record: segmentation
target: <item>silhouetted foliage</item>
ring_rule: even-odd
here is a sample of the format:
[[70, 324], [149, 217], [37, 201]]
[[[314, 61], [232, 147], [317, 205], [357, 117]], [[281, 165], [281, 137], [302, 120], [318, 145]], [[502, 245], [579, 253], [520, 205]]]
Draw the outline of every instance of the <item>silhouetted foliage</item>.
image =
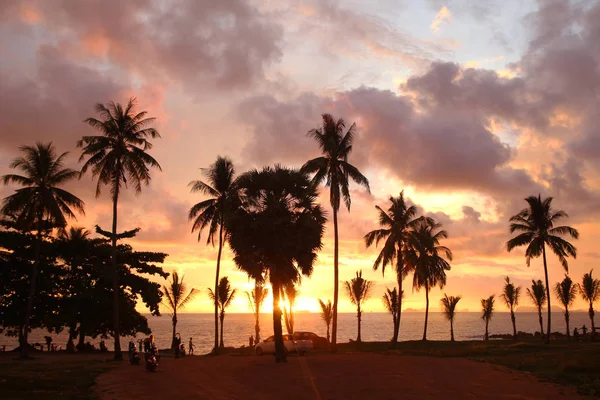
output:
[[176, 340], [177, 311], [184, 308], [191, 301], [192, 301], [199, 292], [199, 290], [192, 288], [188, 293], [187, 286], [183, 281], [185, 276], [178, 277], [180, 276], [176, 271], [172, 273], [172, 279], [168, 283], [168, 285], [163, 285], [163, 303], [167, 308], [171, 310], [172, 326], [173, 326], [172, 333], [171, 349], [175, 349]]
[[521, 286], [516, 286], [510, 282], [508, 275], [505, 279], [505, 284], [503, 288], [503, 293], [499, 296], [510, 310], [511, 320], [513, 327], [513, 336], [516, 340], [517, 338], [516, 320], [515, 313], [515, 307], [518, 306], [520, 294]]
[[255, 320], [255, 343], [260, 343], [260, 310], [269, 293], [269, 289], [265, 287], [264, 282], [261, 278], [260, 280], [255, 280], [255, 286], [251, 292], [246, 292], [248, 299], [249, 304], [251, 309], [254, 314]]
[[362, 271], [356, 272], [356, 276], [349, 281], [345, 281], [344, 285], [346, 292], [350, 299], [351, 303], [357, 306], [357, 322], [358, 326], [357, 341], [359, 344], [361, 341], [361, 331], [362, 305], [370, 296], [374, 283], [374, 282], [362, 278]]
[[532, 284], [531, 288], [527, 288], [527, 293], [533, 303], [536, 307], [538, 312], [538, 316], [540, 327], [540, 332], [543, 337], [544, 334], [542, 313], [542, 309], [545, 304], [547, 300], [547, 295], [545, 286], [541, 280], [532, 280]]
[[350, 179], [356, 183], [363, 186], [370, 192], [368, 179], [354, 166], [347, 161], [352, 149], [356, 131], [356, 124], [352, 124], [344, 134], [346, 127], [345, 121], [341, 118], [336, 121], [331, 114], [323, 114], [321, 127], [311, 130], [307, 134], [316, 141], [323, 156], [307, 161], [303, 166], [300, 172], [314, 174], [312, 181], [315, 185], [325, 182], [326, 186], [330, 188], [330, 201], [333, 211], [334, 237], [334, 292], [331, 348], [335, 351], [337, 340], [337, 316], [339, 288], [339, 267], [338, 263], [339, 241], [337, 216], [342, 198], [348, 210], [350, 210], [351, 200], [349, 188]]
[[564, 313], [566, 326], [566, 334], [570, 339], [570, 316], [569, 309], [575, 301], [577, 292], [577, 287], [567, 274], [563, 280], [563, 281], [556, 283], [554, 290], [555, 295], [561, 303], [565, 309]]
[[293, 308], [295, 304], [295, 301], [299, 293], [298, 289], [296, 287], [293, 283], [291, 283], [284, 286], [284, 289], [281, 294], [281, 299], [285, 300], [283, 309], [284, 319], [288, 333], [289, 334], [293, 334], [294, 330], [294, 313]]
[[222, 277], [219, 282], [217, 289], [216, 296], [212, 289], [208, 288], [209, 298], [215, 302], [219, 305], [220, 316], [220, 335], [220, 347], [224, 348], [223, 332], [223, 328], [226, 308], [230, 306], [237, 292], [237, 289], [232, 289], [229, 281], [227, 277]]
[[550, 342], [551, 326], [550, 288], [546, 256], [546, 245], [556, 254], [565, 270], [568, 272], [568, 256], [576, 258], [577, 252], [576, 248], [559, 235], [568, 235], [575, 239], [579, 237], [578, 231], [568, 226], [555, 226], [559, 221], [567, 217], [567, 213], [561, 210], [557, 211], [551, 208], [553, 197], [543, 199], [540, 195], [528, 197], [524, 200], [529, 204], [526, 208], [510, 218], [510, 233], [520, 232], [506, 243], [508, 252], [517, 247], [527, 246], [525, 254], [527, 266], [529, 266], [532, 258], [543, 257], [546, 289], [546, 295], [548, 303], [548, 315], [546, 343]]
[[462, 296], [447, 296], [444, 292], [444, 298], [441, 299], [440, 302], [445, 318], [450, 322], [451, 332], [451, 341], [453, 342], [455, 341], [454, 336], [453, 323], [454, 325], [455, 314], [457, 303], [461, 300]]
[[394, 287], [393, 290], [386, 288], [386, 292], [382, 298], [384, 306], [388, 312], [392, 315], [393, 321], [393, 333], [392, 342], [394, 345], [397, 341], [397, 338], [399, 326], [401, 307], [401, 302], [404, 295], [404, 291], [402, 291], [400, 296], [398, 295], [398, 291], [396, 287]]
[[484, 338], [486, 341], [489, 340], [489, 323], [493, 316], [494, 311], [495, 295], [491, 295], [489, 298], [481, 299], [482, 313], [482, 318], [485, 322], [485, 333]]
[[331, 300], [328, 300], [326, 304], [322, 299], [318, 299], [319, 304], [321, 309], [321, 313], [320, 314], [321, 318], [326, 325], [326, 333], [327, 341], [330, 342], [330, 326], [332, 321], [333, 315], [332, 305]]
[[593, 303], [599, 299], [600, 299], [600, 279], [594, 279], [592, 275], [593, 271], [591, 269], [589, 273], [584, 274], [582, 281], [578, 286], [581, 296], [589, 305], [588, 315], [589, 315], [591, 322], [591, 332], [594, 337], [595, 334], [595, 326], [594, 319], [595, 311], [594, 313]]

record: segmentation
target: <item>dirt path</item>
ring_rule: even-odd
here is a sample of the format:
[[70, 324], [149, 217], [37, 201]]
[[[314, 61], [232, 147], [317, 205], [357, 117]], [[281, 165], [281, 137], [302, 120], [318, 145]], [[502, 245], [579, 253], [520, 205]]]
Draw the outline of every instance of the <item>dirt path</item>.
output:
[[189, 357], [182, 359], [163, 359], [156, 373], [147, 373], [142, 366], [123, 365], [97, 378], [96, 390], [102, 400], [165, 399], [169, 400], [188, 399], [313, 399], [317, 400], [336, 399], [460, 399], [511, 399], [580, 399], [570, 389], [541, 382], [530, 376], [498, 366], [459, 359], [364, 354], [291, 356], [287, 364], [276, 365], [272, 357], [234, 356], [208, 357]]

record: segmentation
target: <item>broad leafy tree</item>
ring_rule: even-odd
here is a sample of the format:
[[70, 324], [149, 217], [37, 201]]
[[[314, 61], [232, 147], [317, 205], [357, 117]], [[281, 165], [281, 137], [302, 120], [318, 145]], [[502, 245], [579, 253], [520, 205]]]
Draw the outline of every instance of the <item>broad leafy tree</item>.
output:
[[582, 283], [578, 285], [579, 291], [583, 299], [588, 303], [589, 307], [588, 314], [590, 318], [591, 324], [591, 333], [593, 337], [595, 334], [595, 329], [594, 316], [595, 314], [593, 306], [594, 302], [600, 299], [600, 279], [594, 279], [592, 275], [593, 269], [588, 273], [584, 274], [582, 281]]
[[447, 296], [445, 293], [444, 296], [440, 301], [441, 307], [445, 317], [450, 323], [451, 342], [455, 342], [453, 326], [455, 317], [457, 303], [461, 300], [462, 296]]
[[[218, 246], [214, 292], [218, 291], [220, 271], [220, 265], [223, 246], [227, 240], [228, 234], [224, 220], [237, 204], [237, 192], [234, 166], [230, 159], [223, 157], [218, 157], [216, 161], [209, 167], [201, 170], [206, 180], [197, 180], [189, 183], [192, 192], [201, 194], [210, 197], [192, 206], [189, 212], [189, 220], [193, 221], [192, 232], [198, 231], [198, 241], [200, 241], [202, 232], [208, 229], [207, 244], [215, 245], [215, 237], [217, 238]], [[219, 345], [219, 304], [215, 301], [214, 306], [214, 345], [213, 352], [217, 353]]]
[[172, 337], [171, 348], [175, 350], [176, 326], [178, 321], [177, 316], [177, 311], [184, 308], [190, 302], [194, 299], [199, 292], [196, 288], [192, 288], [188, 291], [187, 286], [184, 282], [184, 276], [180, 277], [177, 271], [173, 271], [171, 279], [167, 285], [163, 285], [163, 303], [171, 312], [173, 330], [172, 328]]
[[575, 247], [561, 236], [569, 236], [576, 240], [579, 236], [578, 231], [570, 226], [558, 225], [560, 221], [568, 217], [567, 212], [552, 209], [552, 196], [544, 199], [540, 195], [527, 197], [525, 201], [529, 204], [526, 208], [510, 218], [510, 233], [519, 233], [507, 242], [507, 248], [508, 252], [517, 247], [526, 246], [525, 254], [527, 266], [529, 266], [532, 258], [542, 256], [545, 276], [546, 296], [548, 303], [548, 314], [546, 343], [550, 342], [551, 326], [550, 286], [548, 278], [548, 270], [546, 256], [546, 248], [550, 249], [559, 259], [564, 268], [568, 273], [568, 256], [576, 258], [577, 252]]
[[357, 309], [357, 324], [358, 328], [357, 337], [357, 342], [361, 343], [361, 331], [362, 309], [363, 304], [370, 296], [375, 282], [362, 278], [362, 271], [356, 272], [356, 276], [349, 281], [344, 281], [344, 286], [347, 294], [352, 304], [356, 305]]
[[14, 184], [21, 186], [15, 193], [3, 199], [1, 213], [14, 217], [15, 227], [24, 231], [35, 231], [36, 237], [32, 250], [34, 257], [31, 267], [27, 300], [24, 316], [24, 321], [20, 338], [21, 357], [27, 358], [29, 346], [27, 341], [30, 328], [30, 321], [33, 308], [39, 269], [42, 258], [42, 249], [44, 237], [50, 227], [64, 228], [67, 223], [67, 218], [75, 218], [75, 212], [84, 213], [84, 202], [77, 197], [60, 187], [78, 176], [78, 172], [63, 165], [68, 152], [57, 155], [55, 148], [52, 144], [38, 143], [34, 146], [26, 146], [20, 147], [23, 155], [17, 158], [10, 164], [10, 168], [20, 170], [22, 174], [7, 174], [2, 177], [3, 185]]
[[248, 298], [248, 302], [253, 313], [255, 318], [255, 343], [260, 343], [260, 310], [269, 293], [269, 289], [265, 286], [263, 281], [264, 280], [260, 279], [255, 281], [255, 285], [252, 291], [246, 293]]
[[532, 284], [531, 288], [527, 288], [527, 293], [529, 297], [537, 309], [541, 335], [544, 336], [543, 322], [542, 311], [543, 306], [547, 303], [547, 294], [545, 286], [541, 280], [532, 280]]
[[566, 326], [566, 333], [568, 338], [570, 338], [570, 314], [569, 309], [573, 304], [576, 298], [577, 292], [577, 285], [572, 281], [568, 275], [565, 275], [565, 278], [560, 282], [556, 283], [554, 290], [555, 295], [565, 309], [564, 314]]
[[136, 112], [136, 98], [131, 98], [125, 108], [119, 103], [110, 102], [106, 104], [97, 103], [95, 109], [101, 119], [89, 117], [84, 121], [101, 134], [97, 136], [85, 136], [76, 143], [82, 150], [80, 161], [85, 161], [81, 170], [81, 177], [90, 169], [93, 177], [97, 178], [96, 197], [100, 196], [102, 186], [108, 186], [110, 190], [113, 218], [110, 238], [112, 245], [113, 313], [113, 322], [115, 337], [114, 360], [121, 360], [122, 356], [120, 343], [119, 308], [119, 277], [117, 255], [118, 202], [123, 190], [132, 184], [136, 194], [141, 193], [143, 185], [148, 185], [151, 179], [150, 168], [161, 169], [160, 165], [147, 151], [153, 147], [149, 139], [160, 138], [159, 132], [151, 126], [156, 118], [148, 118], [146, 111]]
[[227, 277], [222, 277], [219, 282], [216, 292], [209, 288], [208, 291], [209, 297], [212, 301], [217, 303], [219, 305], [220, 331], [220, 348], [224, 348], [223, 329], [224, 322], [225, 316], [225, 311], [231, 304], [237, 293], [237, 289], [232, 289], [231, 285]]
[[511, 282], [508, 276], [505, 279], [505, 283], [500, 297], [510, 311], [511, 320], [513, 328], [513, 336], [516, 340], [517, 338], [516, 320], [515, 313], [515, 307], [518, 306], [519, 302], [521, 288], [520, 286], [516, 286]]
[[325, 183], [330, 190], [330, 202], [333, 212], [334, 238], [334, 288], [332, 334], [331, 347], [335, 352], [337, 340], [337, 317], [339, 286], [339, 253], [338, 214], [342, 199], [350, 211], [351, 199], [349, 185], [350, 179], [369, 190], [369, 181], [356, 167], [349, 163], [348, 159], [353, 147], [357, 126], [353, 123], [346, 131], [346, 122], [342, 119], [335, 120], [331, 114], [323, 114], [321, 127], [309, 131], [307, 135], [316, 141], [323, 156], [307, 161], [302, 168], [301, 172], [314, 174], [312, 181], [316, 184]]
[[489, 340], [489, 323], [492, 318], [494, 313], [495, 295], [491, 295], [491, 296], [487, 298], [481, 299], [482, 313], [482, 318], [485, 322], [485, 333], [484, 338], [486, 341]]

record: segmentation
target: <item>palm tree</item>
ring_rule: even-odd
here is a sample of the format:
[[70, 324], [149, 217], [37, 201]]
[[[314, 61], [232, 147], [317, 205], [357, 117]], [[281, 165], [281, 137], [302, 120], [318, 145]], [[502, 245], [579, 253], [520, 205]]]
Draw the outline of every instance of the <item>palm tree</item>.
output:
[[348, 157], [352, 149], [355, 136], [356, 125], [353, 123], [345, 134], [346, 122], [341, 118], [336, 121], [331, 114], [322, 114], [322, 126], [308, 132], [308, 136], [316, 141], [323, 156], [307, 161], [303, 166], [300, 172], [307, 173], [315, 173], [312, 180], [316, 185], [325, 182], [330, 189], [330, 202], [333, 212], [334, 238], [334, 288], [332, 334], [331, 346], [332, 351], [336, 351], [337, 335], [337, 320], [339, 280], [338, 252], [339, 248], [338, 225], [338, 214], [342, 198], [348, 210], [350, 210], [351, 200], [349, 188], [349, 179], [360, 185], [364, 186], [370, 192], [368, 179], [354, 166], [348, 162]]
[[[224, 221], [228, 214], [234, 207], [237, 195], [234, 166], [230, 159], [219, 156], [215, 162], [208, 168], [201, 170], [208, 181], [197, 180], [189, 183], [192, 192], [199, 192], [210, 197], [194, 205], [189, 212], [189, 221], [193, 220], [192, 232], [198, 230], [198, 241], [201, 241], [201, 234], [204, 229], [208, 228], [207, 244], [215, 245], [215, 235], [218, 235], [218, 249], [215, 280], [215, 291], [218, 291], [221, 257], [223, 246], [228, 236]], [[214, 354], [218, 351], [219, 324], [219, 309], [216, 301], [214, 307]]]
[[357, 342], [361, 344], [361, 321], [362, 313], [361, 306], [369, 297], [375, 282], [362, 278], [362, 270], [357, 272], [355, 278], [353, 278], [349, 281], [345, 281], [344, 284], [346, 292], [350, 299], [351, 303], [357, 306], [357, 317], [358, 327]]
[[503, 288], [503, 293], [499, 296], [510, 310], [511, 319], [513, 327], [513, 336], [516, 340], [517, 338], [516, 320], [515, 313], [515, 307], [518, 306], [521, 288], [520, 286], [516, 286], [510, 282], [508, 275], [505, 279], [505, 284]]
[[318, 299], [319, 304], [321, 308], [321, 319], [325, 322], [327, 329], [326, 334], [327, 339], [328, 343], [330, 339], [330, 327], [332, 319], [333, 314], [332, 311], [332, 305], [331, 300], [328, 300], [326, 304], [322, 299]]
[[72, 169], [64, 167], [64, 161], [68, 153], [63, 153], [57, 157], [55, 147], [50, 143], [45, 144], [37, 142], [35, 146], [21, 146], [23, 156], [17, 158], [10, 164], [10, 168], [22, 171], [24, 175], [10, 174], [2, 176], [3, 185], [16, 184], [22, 186], [15, 193], [4, 198], [2, 204], [2, 215], [14, 215], [16, 227], [24, 231], [36, 231], [36, 242], [33, 252], [34, 258], [29, 283], [29, 289], [23, 326], [20, 331], [20, 343], [21, 357], [28, 358], [28, 337], [30, 322], [36, 290], [36, 283], [41, 257], [42, 246], [45, 232], [52, 227], [64, 228], [67, 223], [66, 218], [76, 219], [73, 210], [84, 214], [84, 202], [77, 197], [60, 187], [77, 177], [79, 173]]
[[588, 273], [584, 274], [582, 281], [582, 283], [578, 285], [579, 292], [580, 292], [583, 299], [589, 303], [589, 309], [588, 313], [590, 318], [591, 324], [591, 330], [592, 338], [595, 334], [594, 313], [593, 303], [599, 299], [600, 299], [600, 279], [594, 279], [592, 275], [593, 269]]
[[293, 308], [297, 297], [299, 292], [292, 282], [284, 286], [284, 289], [281, 294], [281, 298], [282, 300], [286, 299], [288, 301], [283, 303], [284, 307], [283, 312], [287, 330], [289, 334], [293, 334], [294, 326], [294, 319]]
[[567, 337], [570, 339], [570, 324], [569, 326], [570, 319], [569, 308], [574, 302], [576, 298], [577, 290], [577, 286], [573, 282], [567, 274], [561, 282], [555, 284], [554, 293], [557, 298], [565, 308], [564, 315], [565, 316], [566, 328]]
[[427, 336], [429, 301], [429, 292], [431, 288], [437, 285], [442, 289], [446, 283], [446, 271], [450, 270], [450, 264], [440, 255], [443, 254], [448, 260], [452, 260], [452, 253], [450, 249], [439, 244], [441, 239], [447, 238], [448, 234], [445, 230], [441, 230], [441, 224], [436, 223], [432, 220], [428, 221], [424, 220], [410, 232], [408, 242], [408, 250], [405, 257], [408, 268], [414, 271], [413, 280], [413, 289], [419, 290], [421, 288], [425, 288], [426, 298], [426, 307], [423, 340], [427, 340]]
[[216, 296], [212, 289], [208, 288], [210, 299], [219, 305], [220, 313], [220, 348], [224, 348], [223, 333], [223, 328], [225, 313], [226, 308], [230, 306], [237, 292], [237, 289], [232, 289], [227, 277], [222, 277], [219, 282], [217, 289]]
[[455, 311], [457, 304], [461, 299], [461, 296], [447, 296], [444, 292], [444, 297], [440, 301], [441, 307], [442, 305], [442, 310], [446, 318], [450, 322], [451, 334], [451, 342], [455, 342], [454, 335], [453, 325], [455, 317]]
[[148, 185], [151, 179], [150, 172], [150, 166], [161, 170], [159, 163], [146, 152], [152, 148], [149, 138], [160, 138], [159, 133], [150, 126], [156, 118], [147, 118], [147, 111], [136, 112], [135, 107], [137, 102], [135, 98], [131, 98], [125, 107], [118, 103], [111, 102], [107, 104], [97, 103], [95, 109], [100, 115], [101, 119], [87, 118], [85, 122], [102, 133], [98, 136], [85, 136], [77, 142], [77, 147], [82, 148], [81, 161], [88, 157], [81, 170], [80, 177], [90, 168], [93, 177], [97, 177], [96, 197], [100, 197], [102, 185], [106, 185], [110, 187], [113, 217], [112, 224], [112, 253], [113, 307], [113, 332], [115, 341], [114, 356], [115, 360], [122, 360], [120, 341], [119, 310], [119, 279], [117, 257], [117, 243], [118, 201], [124, 186], [126, 189], [129, 184], [133, 185], [136, 194], [141, 193], [142, 185]]
[[546, 297], [548, 301], [548, 318], [546, 343], [550, 342], [551, 325], [550, 287], [548, 277], [548, 271], [546, 257], [546, 245], [557, 255], [563, 267], [568, 273], [568, 256], [576, 257], [577, 251], [574, 246], [558, 235], [568, 235], [575, 239], [579, 237], [578, 230], [568, 226], [555, 226], [562, 219], [568, 217], [567, 213], [561, 210], [557, 211], [551, 208], [552, 196], [544, 199], [540, 195], [527, 197], [525, 200], [529, 206], [510, 218], [510, 233], [521, 232], [507, 242], [507, 251], [522, 246], [527, 246], [526, 253], [526, 262], [529, 267], [531, 259], [542, 255], [544, 268], [546, 289]]
[[254, 314], [255, 318], [255, 343], [260, 343], [260, 309], [268, 295], [269, 289], [265, 287], [262, 279], [258, 279], [260, 280], [255, 280], [255, 286], [251, 292], [246, 292], [248, 299], [249, 304]]
[[545, 304], [547, 300], [547, 293], [543, 283], [541, 280], [532, 280], [532, 284], [531, 288], [527, 288], [527, 293], [530, 298], [536, 307], [538, 311], [538, 316], [540, 327], [540, 332], [543, 338], [544, 335], [542, 313], [542, 309]]
[[[399, 292], [403, 293], [403, 280], [410, 271], [405, 264], [403, 255], [407, 250], [407, 243], [410, 230], [415, 228], [425, 217], [416, 217], [418, 211], [415, 205], [408, 206], [405, 201], [403, 190], [398, 197], [390, 196], [390, 206], [387, 212], [377, 205], [376, 208], [379, 213], [379, 223], [382, 228], [372, 231], [365, 235], [364, 239], [367, 247], [369, 247], [375, 242], [376, 247], [383, 240], [384, 244], [382, 249], [375, 261], [373, 267], [376, 271], [381, 264], [383, 275], [387, 265], [390, 264], [395, 268], [397, 277]], [[395, 345], [398, 337], [402, 307], [402, 298], [400, 296], [397, 317], [394, 321], [394, 332], [392, 341]]]
[[167, 301], [163, 303], [172, 311], [172, 323], [173, 327], [171, 348], [175, 349], [176, 344], [175, 342], [176, 338], [177, 312], [179, 309], [183, 309], [200, 291], [193, 288], [187, 293], [187, 285], [183, 282], [184, 276], [180, 278], [178, 272], [174, 271], [172, 274], [172, 280], [168, 284], [163, 286], [163, 294]]
[[238, 267], [255, 280], [265, 276], [270, 280], [273, 294], [273, 329], [275, 338], [276, 362], [284, 362], [286, 358], [282, 332], [281, 312], [279, 297], [282, 288], [291, 283], [297, 283], [301, 276], [311, 276], [318, 252], [321, 248], [324, 225], [326, 221], [323, 210], [317, 202], [317, 192], [307, 175], [296, 170], [278, 166], [274, 168], [266, 167], [262, 171], [252, 170], [239, 177], [240, 197], [241, 203], [226, 220], [230, 246], [234, 254], [234, 261]]
[[393, 290], [386, 288], [386, 292], [382, 298], [384, 306], [388, 312], [392, 315], [394, 327], [394, 335], [392, 339], [392, 342], [394, 345], [397, 341], [397, 331], [400, 311], [401, 309], [401, 299], [404, 295], [404, 291], [402, 291], [400, 296], [398, 295], [398, 291], [396, 287], [394, 287]]
[[489, 323], [493, 316], [495, 299], [495, 295], [491, 295], [488, 299], [481, 299], [482, 311], [482, 318], [485, 322], [485, 334], [484, 338], [486, 341], [489, 340]]

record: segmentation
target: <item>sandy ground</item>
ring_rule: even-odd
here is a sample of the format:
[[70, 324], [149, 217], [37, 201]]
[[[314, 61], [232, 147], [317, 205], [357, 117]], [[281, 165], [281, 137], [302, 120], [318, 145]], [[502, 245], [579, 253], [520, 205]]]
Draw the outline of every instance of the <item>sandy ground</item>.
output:
[[369, 354], [364, 354], [290, 356], [287, 364], [275, 364], [273, 357], [237, 356], [203, 357], [187, 357], [183, 359], [163, 359], [156, 374], [147, 372], [142, 365], [136, 366], [125, 364], [98, 377], [95, 389], [102, 400], [168, 399], [287, 399], [426, 399], [580, 399], [570, 389], [538, 381], [534, 377], [502, 367], [461, 359], [438, 358]]

